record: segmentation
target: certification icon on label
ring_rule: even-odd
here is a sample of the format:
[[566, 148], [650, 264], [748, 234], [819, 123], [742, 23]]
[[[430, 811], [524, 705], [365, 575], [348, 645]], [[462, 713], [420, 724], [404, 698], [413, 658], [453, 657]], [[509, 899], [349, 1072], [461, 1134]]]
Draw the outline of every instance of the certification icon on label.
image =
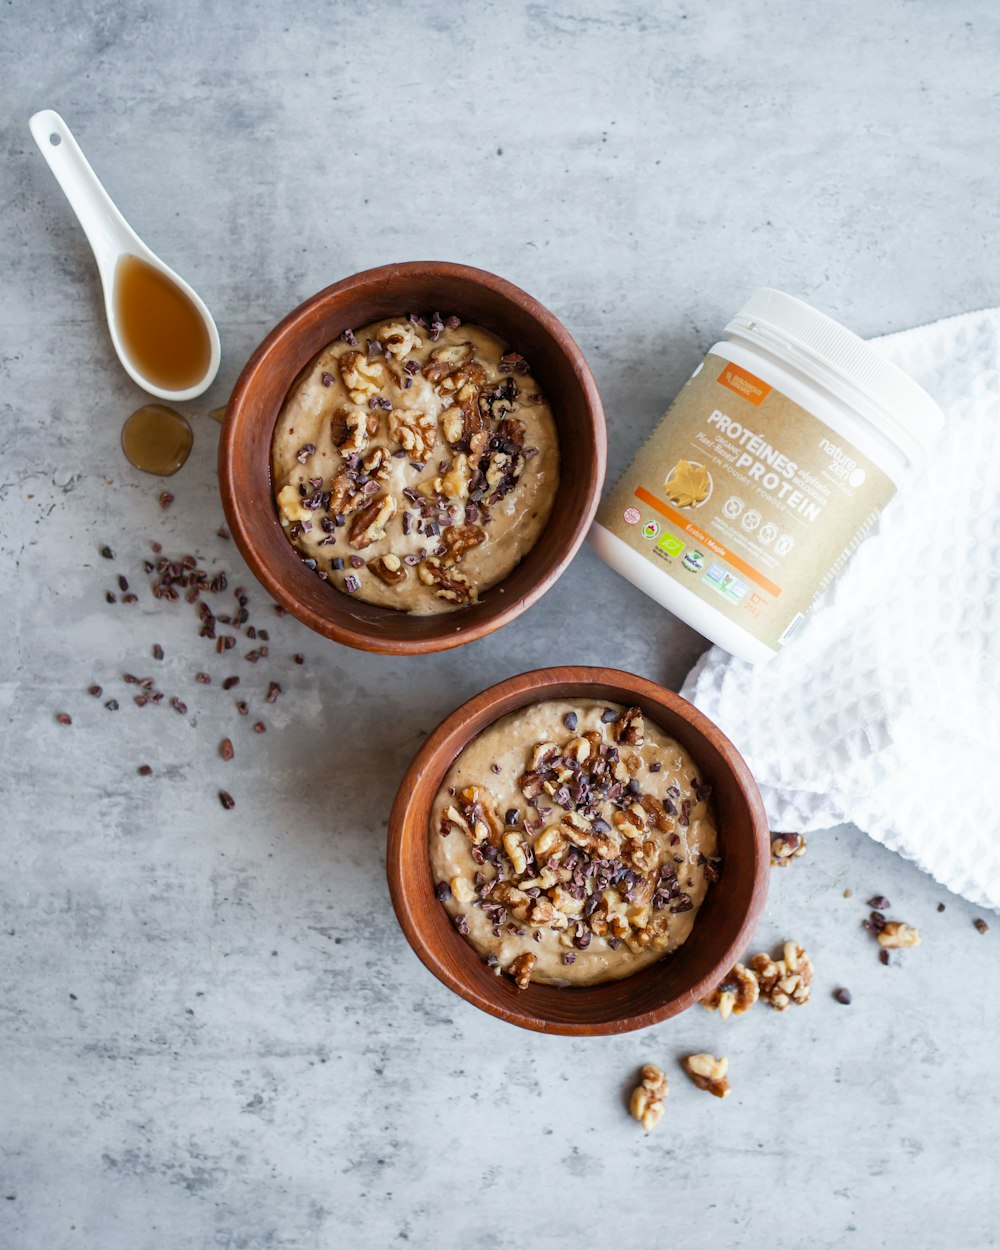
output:
[[653, 520], [645, 523], [641, 532], [644, 539], [651, 540], [657, 538], [660, 532], [660, 524]]
[[623, 518], [627, 524], [634, 525], [638, 523], [641, 518], [639, 510], [633, 507], [628, 507], [623, 514]]

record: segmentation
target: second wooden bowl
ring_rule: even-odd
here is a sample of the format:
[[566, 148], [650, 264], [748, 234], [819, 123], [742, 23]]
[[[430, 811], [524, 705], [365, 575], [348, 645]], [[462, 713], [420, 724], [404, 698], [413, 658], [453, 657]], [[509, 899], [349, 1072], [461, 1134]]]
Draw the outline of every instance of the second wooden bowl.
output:
[[[397, 654], [439, 651], [478, 639], [516, 618], [555, 582], [577, 551], [594, 517], [604, 479], [606, 440], [602, 407], [594, 379], [579, 347], [556, 317], [528, 294], [499, 277], [471, 267], [443, 262], [415, 262], [383, 266], [346, 278], [311, 297], [270, 332], [247, 362], [232, 394], [219, 443], [219, 481], [225, 513], [233, 537], [255, 576], [279, 604], [316, 632], [356, 648]], [[454, 612], [417, 616], [363, 603], [325, 583], [305, 566], [279, 524], [271, 486], [271, 439], [282, 406], [300, 372], [342, 332], [386, 317], [434, 309], [452, 313], [492, 331], [526, 357], [550, 402], [560, 441], [560, 481], [549, 522], [535, 545], [505, 579], [482, 594], [478, 603]]]
[[[680, 696], [640, 677], [619, 670], [582, 667], [562, 667], [525, 673], [485, 690], [449, 715], [422, 745], [400, 785], [389, 821], [387, 868], [390, 891], [397, 917], [416, 955], [439, 980], [475, 1006], [513, 1024], [541, 1032], [584, 1035], [620, 1033], [652, 1025], [673, 1016], [700, 1000], [722, 980], [752, 938], [766, 897], [770, 859], [768, 823], [756, 784], [738, 751], [712, 722]], [[453, 927], [447, 913], [435, 897], [429, 858], [430, 815], [435, 796], [455, 756], [484, 728], [513, 710], [545, 699], [592, 698], [639, 706], [645, 715], [686, 748], [713, 789], [722, 862], [721, 877], [709, 890], [687, 942], [672, 954], [628, 978], [591, 987], [556, 987], [533, 984], [519, 992], [507, 976], [497, 978]]]

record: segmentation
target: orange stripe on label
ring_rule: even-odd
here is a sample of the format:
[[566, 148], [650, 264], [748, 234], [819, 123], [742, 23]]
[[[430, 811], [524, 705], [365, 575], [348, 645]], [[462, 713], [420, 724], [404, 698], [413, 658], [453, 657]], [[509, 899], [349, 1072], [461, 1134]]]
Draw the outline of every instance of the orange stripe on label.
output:
[[759, 406], [771, 392], [773, 388], [748, 371], [732, 363], [728, 363], [717, 378], [718, 382], [746, 399], [755, 406]]
[[749, 578], [776, 598], [782, 593], [781, 588], [752, 566], [732, 552], [716, 539], [711, 537], [703, 530], [672, 507], [656, 498], [652, 493], [640, 486], [634, 492], [636, 497], [673, 523], [677, 527]]

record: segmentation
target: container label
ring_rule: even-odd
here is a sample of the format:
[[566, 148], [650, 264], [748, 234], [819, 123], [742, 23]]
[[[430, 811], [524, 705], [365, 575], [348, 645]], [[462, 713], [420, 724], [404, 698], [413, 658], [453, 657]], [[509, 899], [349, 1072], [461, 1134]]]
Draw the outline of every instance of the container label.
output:
[[651, 563], [766, 645], [778, 650], [790, 638], [814, 602], [863, 539], [896, 489], [892, 481], [874, 462], [806, 410], [746, 370], [710, 353], [692, 376], [600, 508], [598, 521]]

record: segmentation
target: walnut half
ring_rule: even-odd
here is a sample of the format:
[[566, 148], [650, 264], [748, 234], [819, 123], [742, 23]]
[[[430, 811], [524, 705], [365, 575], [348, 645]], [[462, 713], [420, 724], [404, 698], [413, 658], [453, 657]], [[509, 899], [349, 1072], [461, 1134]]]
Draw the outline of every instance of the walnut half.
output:
[[664, 1113], [663, 1101], [669, 1093], [667, 1078], [660, 1068], [652, 1064], [645, 1064], [641, 1071], [640, 1082], [633, 1090], [630, 1097], [629, 1108], [631, 1115], [641, 1124], [644, 1131], [649, 1132], [658, 1124]]
[[725, 1098], [732, 1092], [727, 1077], [729, 1063], [726, 1057], [717, 1058], [707, 1053], [699, 1053], [684, 1057], [683, 1062], [685, 1069], [697, 1087], [720, 1098]]
[[508, 970], [518, 989], [522, 990], [528, 987], [531, 979], [531, 974], [537, 960], [535, 955], [530, 952], [524, 952], [516, 957], [510, 965]]
[[413, 409], [393, 409], [389, 415], [389, 436], [405, 450], [412, 461], [423, 464], [430, 459], [437, 436], [437, 420], [434, 415]]
[[349, 538], [351, 545], [357, 549], [364, 549], [385, 536], [385, 526], [395, 513], [397, 507], [395, 499], [390, 495], [379, 495], [357, 513], [350, 525]]

